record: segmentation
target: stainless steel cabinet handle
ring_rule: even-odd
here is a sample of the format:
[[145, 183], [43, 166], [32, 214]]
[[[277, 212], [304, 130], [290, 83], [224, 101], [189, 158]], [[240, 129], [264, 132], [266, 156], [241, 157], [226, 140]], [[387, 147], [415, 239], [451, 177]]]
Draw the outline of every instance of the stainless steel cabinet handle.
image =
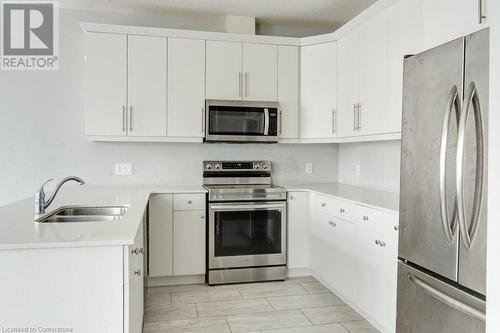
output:
[[399, 230], [399, 226], [395, 225], [394, 228], [395, 231], [398, 231]]
[[326, 203], [322, 203], [321, 206], [324, 207], [326, 206]]
[[140, 252], [139, 248], [134, 248], [131, 252], [136, 255], [140, 254]]
[[133, 130], [133, 108], [134, 107], [130, 106], [130, 132], [134, 131]]
[[478, 0], [478, 23], [481, 24], [484, 22], [485, 22], [486, 18], [487, 18], [484, 12], [484, 5], [483, 1], [485, 0]]
[[386, 245], [386, 243], [380, 240], [375, 240], [375, 244], [381, 246], [381, 247], [385, 247]]
[[332, 110], [332, 133], [335, 133], [336, 131], [336, 111], [334, 107]]
[[439, 194], [440, 198], [441, 221], [445, 236], [448, 242], [451, 243], [455, 234], [457, 225], [456, 220], [457, 199], [455, 195], [452, 219], [450, 223], [448, 212], [448, 197], [446, 183], [446, 165], [448, 145], [449, 127], [452, 111], [454, 108], [457, 121], [460, 117], [461, 104], [459, 100], [458, 89], [455, 85], [450, 92], [447, 103], [443, 122], [442, 131], [440, 153], [439, 176], [439, 182], [440, 190]]
[[[456, 161], [456, 177], [457, 199], [457, 213], [462, 239], [466, 248], [470, 249], [473, 244], [478, 227], [482, 204], [484, 183], [485, 151], [484, 141], [485, 139], [483, 124], [482, 112], [478, 95], [474, 82], [471, 82], [468, 87], [459, 121]], [[470, 224], [468, 227], [465, 213], [464, 178], [464, 171], [466, 134], [468, 121], [469, 120], [471, 104], [472, 104], [474, 111], [476, 142], [476, 168], [474, 198]]]
[[340, 214], [341, 212], [342, 214], [345, 213], [345, 209], [341, 208], [340, 210]]
[[357, 125], [357, 131], [360, 131], [361, 129], [361, 110], [362, 106], [359, 102], [358, 104], [357, 110], [358, 114], [357, 119], [358, 120]]
[[139, 252], [141, 253], [139, 254], [145, 254], [145, 249], [143, 248], [141, 248]]
[[244, 85], [245, 97], [249, 96], [248, 95], [248, 79], [249, 73], [247, 72], [245, 72], [244, 77]]
[[237, 96], [242, 97], [243, 91], [242, 85], [244, 84], [242, 83], [243, 77], [243, 73], [241, 72], [238, 73], [239, 91], [239, 95]]
[[357, 105], [355, 102], [353, 105], [353, 130], [356, 131], [357, 131], [357, 124], [356, 126], [357, 122], [356, 118], [357, 116]]
[[124, 104], [122, 107], [122, 131], [125, 132], [126, 130], [126, 107]]
[[334, 221], [330, 220], [329, 221], [329, 225], [333, 227], [335, 227], [337, 225]]
[[139, 268], [138, 270], [135, 270], [134, 273], [136, 275], [141, 276], [142, 272]]
[[362, 220], [363, 218], [363, 221], [369, 221], [369, 217], [367, 216], [363, 216]]
[[472, 317], [480, 320], [485, 322], [486, 318], [485, 313], [478, 310], [451, 297], [429, 285], [422, 280], [408, 273], [407, 276], [409, 280], [417, 286], [421, 288], [429, 295], [433, 297], [439, 301], [447, 305]]
[[187, 203], [188, 204], [192, 204], [192, 200], [188, 200]]

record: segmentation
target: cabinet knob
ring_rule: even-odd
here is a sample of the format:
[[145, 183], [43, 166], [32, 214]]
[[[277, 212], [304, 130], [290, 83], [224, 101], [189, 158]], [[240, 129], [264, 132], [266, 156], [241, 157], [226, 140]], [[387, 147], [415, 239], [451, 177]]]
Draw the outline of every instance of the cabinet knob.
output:
[[201, 219], [205, 219], [205, 216], [203, 215], [201, 215]]
[[326, 206], [326, 203], [322, 203], [321, 206], [324, 207]]
[[398, 225], [395, 225], [394, 228], [395, 231], [398, 231], [399, 228]]
[[290, 196], [290, 200], [294, 200], [294, 197], [292, 196]]
[[363, 216], [363, 221], [368, 221], [369, 219], [369, 217], [367, 216]]
[[146, 253], [145, 252], [145, 249], [143, 248], [141, 248], [139, 252], [142, 254]]
[[341, 208], [340, 210], [340, 214], [341, 212], [342, 214], [345, 213], [345, 209]]
[[375, 244], [381, 246], [381, 247], [385, 247], [386, 245], [386, 243], [380, 240], [375, 240]]
[[138, 255], [140, 253], [140, 249], [139, 248], [135, 248], [131, 251], [132, 253], [133, 254]]
[[188, 204], [192, 204], [192, 200], [188, 200], [187, 202]]
[[142, 272], [139, 268], [138, 270], [134, 271], [134, 274], [138, 276], [141, 276]]
[[329, 225], [333, 227], [335, 227], [337, 225], [336, 222], [329, 220]]

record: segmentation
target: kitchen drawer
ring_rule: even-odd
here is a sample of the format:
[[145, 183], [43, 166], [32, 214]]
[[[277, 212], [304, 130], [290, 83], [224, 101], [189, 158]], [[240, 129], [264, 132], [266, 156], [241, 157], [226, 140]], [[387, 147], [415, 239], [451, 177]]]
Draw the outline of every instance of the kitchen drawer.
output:
[[355, 222], [360, 225], [364, 225], [373, 230], [391, 237], [398, 237], [399, 215], [395, 213], [391, 213], [376, 209], [359, 205], [355, 205]]
[[355, 206], [353, 203], [343, 200], [335, 199], [331, 198], [330, 201], [330, 210], [333, 214], [335, 217], [343, 219], [347, 221], [351, 221], [353, 222], [355, 218]]
[[176, 211], [205, 210], [205, 194], [191, 193], [185, 194], [174, 194], [173, 199], [174, 199], [173, 206], [173, 210]]

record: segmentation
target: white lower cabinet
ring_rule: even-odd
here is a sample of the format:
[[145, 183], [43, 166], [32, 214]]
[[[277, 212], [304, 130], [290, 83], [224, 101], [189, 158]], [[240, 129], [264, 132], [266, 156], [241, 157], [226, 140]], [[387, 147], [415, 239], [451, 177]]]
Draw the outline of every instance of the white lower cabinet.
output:
[[173, 273], [178, 276], [187, 275], [194, 275], [205, 274], [205, 211], [200, 210], [196, 211], [175, 211], [173, 221], [173, 251], [174, 255], [173, 262]]
[[[310, 213], [309, 230], [309, 261], [312, 274], [323, 282], [347, 303], [356, 308], [377, 328], [383, 332], [394, 332], [396, 315], [397, 267], [397, 214], [363, 206], [344, 200], [314, 193], [310, 195], [309, 209]], [[291, 215], [297, 211], [301, 211], [298, 207], [289, 208], [289, 221], [295, 221], [297, 217]], [[291, 205], [298, 205], [298, 201]], [[304, 205], [302, 211], [307, 209]]]
[[293, 271], [298, 269], [303, 270], [309, 268], [309, 192], [288, 192], [288, 247], [287, 256], [288, 254], [287, 265], [289, 270], [289, 274], [293, 274]]
[[125, 320], [125, 332], [132, 333], [138, 333], [142, 332], [143, 317], [144, 309], [144, 241], [143, 222], [139, 227], [135, 240], [134, 245], [124, 247], [124, 260], [126, 267], [124, 271], [124, 298]]
[[197, 193], [183, 193], [181, 194], [155, 194], [150, 197], [149, 206], [149, 258], [148, 277], [154, 278], [163, 277], [205, 274], [205, 194]]

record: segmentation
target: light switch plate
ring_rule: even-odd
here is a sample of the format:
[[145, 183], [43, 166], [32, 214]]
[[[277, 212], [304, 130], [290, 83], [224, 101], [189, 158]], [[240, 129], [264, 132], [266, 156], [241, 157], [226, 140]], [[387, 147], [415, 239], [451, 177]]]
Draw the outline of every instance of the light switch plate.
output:
[[115, 175], [132, 175], [133, 173], [133, 167], [132, 163], [118, 163], [116, 164], [115, 165]]
[[313, 172], [313, 166], [311, 162], [307, 162], [306, 164], [305, 162], [305, 173], [308, 174], [312, 174]]
[[361, 167], [358, 163], [355, 167], [355, 174], [356, 176], [360, 176], [361, 174]]

